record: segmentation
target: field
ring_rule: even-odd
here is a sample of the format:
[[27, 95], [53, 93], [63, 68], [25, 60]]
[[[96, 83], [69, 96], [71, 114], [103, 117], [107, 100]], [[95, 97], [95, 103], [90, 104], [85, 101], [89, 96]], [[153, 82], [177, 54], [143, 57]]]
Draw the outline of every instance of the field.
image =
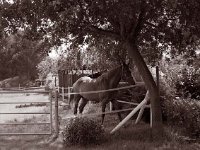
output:
[[[200, 149], [200, 144], [197, 142], [190, 143], [180, 137], [175, 133], [173, 133], [173, 129], [168, 128], [170, 127], [165, 126], [166, 135], [158, 141], [152, 141], [151, 133], [151, 129], [148, 124], [142, 122], [138, 125], [134, 125], [132, 121], [129, 121], [126, 127], [122, 128], [120, 131], [113, 135], [108, 137], [108, 141], [99, 145], [92, 145], [84, 147], [78, 146], [72, 146], [64, 147], [62, 140], [62, 134], [56, 141], [48, 143], [48, 142], [52, 137], [48, 135], [40, 136], [0, 136], [0, 150], [60, 150], [69, 149], [73, 150], [82, 149], [93, 149], [102, 150], [106, 149], [111, 150], [119, 150], [123, 149], [128, 150], [149, 150], [153, 149], [158, 150], [170, 149], [180, 150], [178, 149], [187, 150], [196, 150]], [[44, 115], [23, 115], [7, 115], [5, 116], [1, 115], [0, 118], [1, 123], [26, 122], [24, 123], [36, 122], [40, 121], [41, 122], [49, 121], [48, 117]], [[48, 101], [48, 95], [38, 94], [29, 94], [31, 95], [23, 94], [17, 94], [13, 95], [10, 94], [6, 95], [1, 95], [0, 102], [16, 101], [18, 102], [27, 101], [31, 102], [36, 101]], [[12, 105], [0, 106], [0, 112], [46, 112], [50, 109], [48, 105], [42, 106], [26, 106], [19, 104], [22, 106], [16, 105]], [[20, 127], [18, 126], [10, 127], [12, 126], [0, 126], [1, 133], [6, 131], [11, 132], [45, 132], [49, 130], [48, 126], [34, 126], [24, 125]], [[104, 124], [105, 130], [109, 133], [114, 126], [119, 122], [116, 115], [106, 115]], [[61, 130], [68, 120], [67, 118], [72, 115], [72, 110], [59, 106], [59, 116], [61, 119]], [[98, 105], [90, 104], [86, 109], [85, 113], [91, 113], [99, 109]], [[101, 119], [98, 117], [94, 119]]]

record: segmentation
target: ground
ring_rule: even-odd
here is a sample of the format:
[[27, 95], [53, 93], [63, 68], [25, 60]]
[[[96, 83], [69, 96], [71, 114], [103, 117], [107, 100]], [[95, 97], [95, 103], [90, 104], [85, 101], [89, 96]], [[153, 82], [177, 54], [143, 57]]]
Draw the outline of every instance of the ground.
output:
[[[78, 146], [64, 146], [62, 140], [62, 133], [56, 141], [51, 141], [53, 136], [46, 135], [44, 136], [0, 136], [0, 150], [66, 150], [64, 149], [72, 150], [85, 149], [105, 150], [103, 149], [110, 150], [119, 150], [123, 149], [128, 150], [160, 150], [169, 149], [180, 150], [178, 149], [187, 150], [196, 150], [200, 149], [200, 143], [196, 142], [189, 143], [189, 142], [182, 140], [177, 140], [177, 135], [171, 133], [170, 129], [165, 126], [165, 131], [170, 132], [165, 138], [157, 141], [152, 141], [151, 134], [151, 127], [147, 124], [142, 122], [137, 125], [135, 125], [133, 121], [129, 121], [126, 127], [123, 128], [115, 134], [109, 137], [108, 141], [99, 145], [92, 145], [84, 147]], [[61, 130], [64, 126], [68, 120], [71, 115], [72, 117], [72, 110], [65, 106], [60, 101], [59, 106], [59, 116], [61, 120], [60, 124]], [[119, 122], [116, 115], [106, 115], [104, 124], [105, 130], [109, 133], [117, 124]], [[37, 109], [37, 111], [46, 110], [46, 106], [40, 106], [42, 107], [36, 107], [16, 108], [13, 110], [23, 111], [21, 110], [29, 111]], [[86, 107], [85, 113], [91, 113], [95, 112], [98, 107], [98, 104], [91, 104]], [[46, 121], [49, 119], [45, 119], [45, 116], [40, 115], [40, 116], [28, 118], [25, 118], [26, 122], [30, 121], [36, 121], [41, 120]], [[14, 99], [18, 101], [25, 97], [27, 99], [31, 101], [34, 97], [30, 95], [15, 95]], [[47, 95], [36, 95], [37, 99], [44, 100], [48, 100]], [[1, 95], [1, 102], [7, 98]], [[20, 129], [20, 131], [26, 129], [30, 129], [26, 125], [24, 128]], [[6, 107], [1, 107], [1, 112], [6, 110]], [[36, 130], [38, 131], [38, 127], [33, 127], [32, 131]], [[16, 121], [16, 118], [10, 117], [12, 123], [12, 120]], [[8, 118], [0, 118], [2, 120], [8, 121]], [[39, 128], [43, 130], [49, 130], [45, 127]], [[7, 110], [11, 111], [11, 107], [7, 107]], [[4, 127], [3, 130], [4, 130], [9, 127]], [[19, 117], [17, 121], [21, 121]], [[100, 120], [100, 117], [97, 118]], [[0, 129], [2, 129], [1, 125]]]

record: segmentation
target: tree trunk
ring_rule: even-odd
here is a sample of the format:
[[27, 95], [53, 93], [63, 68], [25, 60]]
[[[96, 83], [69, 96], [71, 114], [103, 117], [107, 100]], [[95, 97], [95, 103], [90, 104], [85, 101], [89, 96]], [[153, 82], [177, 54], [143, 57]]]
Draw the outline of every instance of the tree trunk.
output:
[[152, 111], [152, 128], [153, 138], [161, 137], [163, 133], [162, 118], [160, 100], [158, 90], [155, 82], [145, 62], [138, 49], [136, 44], [135, 43], [131, 41], [127, 41], [126, 43], [125, 41], [125, 47], [128, 51], [130, 58], [131, 56], [146, 86], [150, 93], [150, 100]]

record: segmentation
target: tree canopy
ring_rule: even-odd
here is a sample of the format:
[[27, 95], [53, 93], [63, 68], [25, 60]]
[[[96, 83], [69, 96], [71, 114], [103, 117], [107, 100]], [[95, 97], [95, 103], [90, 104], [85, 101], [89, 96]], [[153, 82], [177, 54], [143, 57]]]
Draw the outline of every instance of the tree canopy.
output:
[[[17, 0], [13, 3], [9, 3], [6, 1], [1, 2], [1, 25], [4, 30], [3, 30], [2, 34], [6, 35], [17, 32], [17, 30], [25, 30], [25, 37], [32, 40], [45, 39], [50, 41], [51, 45], [59, 45], [63, 42], [62, 38], [68, 38], [69, 35], [73, 37], [72, 41], [74, 46], [85, 43], [96, 46], [102, 43], [100, 49], [107, 49], [106, 45], [110, 44], [109, 40], [114, 40], [118, 42], [115, 46], [115, 49], [127, 39], [132, 39], [137, 42], [140, 51], [147, 60], [156, 62], [161, 57], [163, 52], [170, 49], [170, 53], [173, 55], [187, 50], [191, 54], [199, 43], [199, 7], [199, 0], [193, 0], [189, 2], [186, 0], [175, 0], [171, 1], [165, 0], [151, 0], [147, 1], [141, 0], [98, 0], [94, 1], [90, 0], [70, 0], [67, 2], [64, 0], [53, 0], [49, 1], [45, 0]], [[120, 46], [122, 50], [124, 48]]]
[[198, 41], [199, 33], [199, 24], [200, 20], [198, 15], [200, 10], [199, 9], [200, 2], [197, 0], [193, 0], [189, 2], [186, 0], [175, 0], [171, 1], [163, 0], [150, 0], [146, 1], [142, 0], [98, 0], [94, 1], [90, 0], [70, 0], [66, 2], [65, 0], [53, 0], [49, 1], [45, 0], [17, 0], [12, 4], [5, 1], [1, 3], [2, 21], [1, 25], [6, 33], [13, 33], [22, 28], [27, 30], [27, 37], [34, 39], [40, 37], [49, 36], [56, 44], [60, 43], [62, 38], [66, 38], [69, 34], [73, 35], [78, 43], [87, 42], [87, 38], [96, 37], [91, 40], [99, 39], [102, 36], [120, 41], [129, 38], [133, 39], [137, 37], [137, 44], [143, 48], [146, 47], [150, 52], [149, 48], [156, 48], [159, 44], [163, 44], [159, 47], [169, 46], [169, 45], [178, 50], [180, 50], [186, 46], [192, 45]]

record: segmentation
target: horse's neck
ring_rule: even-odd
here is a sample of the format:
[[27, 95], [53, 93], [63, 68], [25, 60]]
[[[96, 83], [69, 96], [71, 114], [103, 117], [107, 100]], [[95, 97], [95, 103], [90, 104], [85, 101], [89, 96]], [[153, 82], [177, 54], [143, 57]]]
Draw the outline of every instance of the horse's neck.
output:
[[109, 81], [108, 80], [109, 84], [109, 88], [113, 88], [117, 87], [121, 79], [122, 74], [121, 76], [122, 72], [122, 67], [120, 66], [116, 68], [111, 70], [107, 73], [107, 77]]

